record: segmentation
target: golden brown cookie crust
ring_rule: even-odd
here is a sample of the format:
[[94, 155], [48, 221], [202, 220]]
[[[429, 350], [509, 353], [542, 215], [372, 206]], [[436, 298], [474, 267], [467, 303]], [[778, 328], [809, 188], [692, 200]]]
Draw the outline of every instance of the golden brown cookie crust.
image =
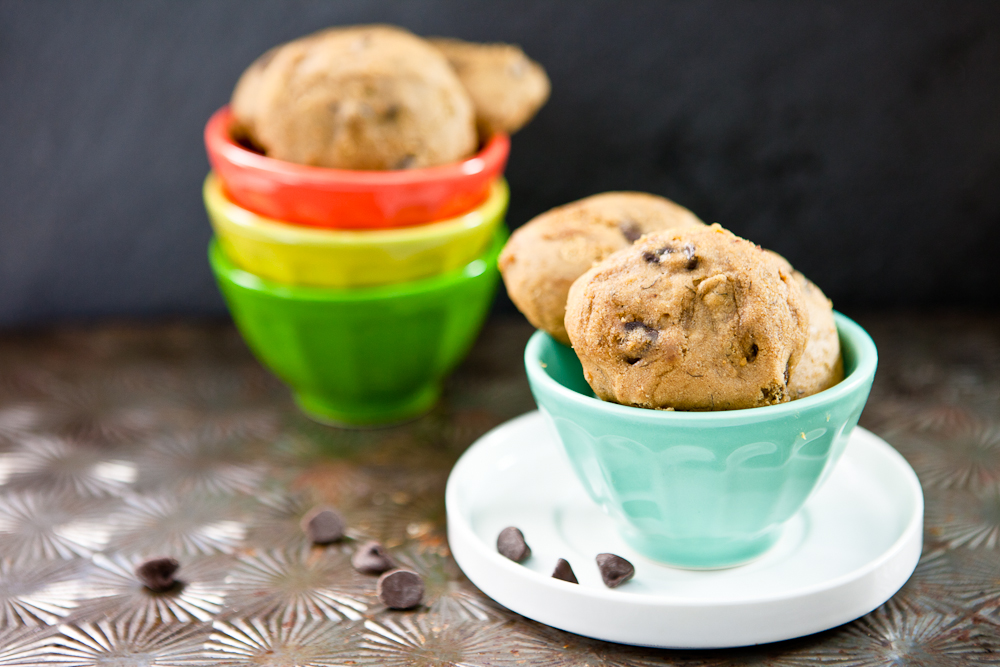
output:
[[230, 102], [231, 109], [235, 122], [233, 131], [237, 138], [244, 140], [260, 148], [256, 141], [257, 130], [256, 125], [256, 119], [260, 112], [259, 107], [261, 102], [260, 91], [261, 81], [264, 70], [281, 47], [274, 47], [260, 56], [243, 72], [234, 89]]
[[788, 379], [806, 348], [810, 324], [801, 288], [787, 266], [769, 253], [717, 225], [654, 232], [604, 260], [581, 276], [570, 288], [565, 321], [570, 340], [581, 361], [586, 379], [599, 398], [627, 405], [650, 408], [686, 410], [720, 410], [750, 408], [789, 401]]
[[661, 197], [642, 192], [608, 192], [585, 198], [553, 209], [536, 217], [515, 231], [500, 256], [499, 265], [510, 298], [531, 323], [565, 344], [569, 344], [564, 321], [567, 295], [573, 282], [594, 264], [616, 251], [628, 246], [644, 234], [659, 230], [704, 225], [691, 211]]
[[481, 44], [448, 38], [430, 38], [430, 42], [444, 54], [468, 92], [475, 107], [479, 129], [484, 137], [497, 132], [514, 133], [526, 125], [550, 96], [550, 83], [544, 69], [524, 53], [519, 46], [503, 43]]
[[231, 107], [242, 130], [271, 157], [307, 165], [337, 168], [379, 170], [431, 166], [458, 161], [474, 153], [478, 145], [474, 111], [470, 97], [442, 53], [422, 39], [400, 28], [375, 25], [330, 29], [289, 42], [266, 53], [247, 69], [234, 90]]
[[792, 371], [788, 387], [792, 401], [812, 395], [831, 387], [843, 379], [843, 364], [838, 333], [833, 315], [832, 303], [819, 288], [801, 273], [794, 269], [788, 261], [778, 253], [766, 251], [784, 265], [798, 283], [801, 289], [809, 317], [809, 336], [805, 350], [799, 362]]
[[844, 378], [843, 363], [838, 334], [832, 310], [832, 303], [819, 288], [798, 271], [793, 271], [793, 276], [800, 286], [805, 302], [809, 318], [809, 338], [802, 357], [792, 372], [788, 387], [792, 400], [812, 395], [831, 387], [840, 382]]

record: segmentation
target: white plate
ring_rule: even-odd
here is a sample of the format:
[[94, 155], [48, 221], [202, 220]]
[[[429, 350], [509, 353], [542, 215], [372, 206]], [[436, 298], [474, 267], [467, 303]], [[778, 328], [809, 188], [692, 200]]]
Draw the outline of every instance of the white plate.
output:
[[[479, 439], [459, 460], [449, 478], [446, 495], [449, 541], [454, 557], [469, 579], [487, 595], [519, 614], [566, 631], [613, 642], [669, 648], [721, 648], [765, 643], [811, 634], [859, 618], [888, 600], [912, 574], [921, 553], [923, 498], [918, 478], [903, 458], [882, 439], [858, 427], [832, 475], [788, 524], [775, 547], [752, 563], [724, 570], [696, 571], [677, 569], [644, 558], [625, 545], [608, 518], [587, 496], [538, 411], [507, 422]], [[634, 563], [635, 578], [614, 590], [604, 587], [594, 560], [600, 552], [616, 553]], [[533, 554], [521, 565], [496, 553], [498, 532], [511, 525], [521, 528]], [[550, 578], [559, 557], [569, 560], [580, 583], [576, 585]]]

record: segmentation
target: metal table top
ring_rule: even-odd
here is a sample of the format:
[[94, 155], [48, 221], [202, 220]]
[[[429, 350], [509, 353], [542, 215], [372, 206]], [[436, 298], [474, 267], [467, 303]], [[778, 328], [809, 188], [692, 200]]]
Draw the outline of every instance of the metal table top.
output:
[[[810, 637], [748, 649], [685, 652], [632, 648], [583, 638], [534, 623], [500, 607], [474, 589], [451, 560], [445, 535], [444, 487], [450, 467], [465, 448], [490, 428], [533, 408], [520, 357], [531, 329], [519, 321], [491, 321], [433, 413], [403, 426], [371, 430], [342, 430], [314, 424], [295, 410], [287, 390], [253, 360], [231, 326], [204, 324], [112, 325], [0, 335], [0, 665], [574, 665], [944, 665], [1000, 663], [1000, 317], [962, 315], [861, 317], [879, 346], [881, 361], [872, 396], [861, 422], [901, 450], [920, 476], [926, 493], [925, 550], [912, 580], [889, 602], [858, 621]], [[375, 596], [375, 578], [356, 573], [348, 563], [352, 546], [310, 547], [298, 525], [301, 516], [318, 502], [338, 506], [350, 525], [349, 537], [382, 540], [396, 558], [425, 577], [425, 605], [410, 613], [387, 610]], [[153, 595], [134, 578], [133, 567], [146, 557], [167, 554], [181, 561], [182, 589]]]

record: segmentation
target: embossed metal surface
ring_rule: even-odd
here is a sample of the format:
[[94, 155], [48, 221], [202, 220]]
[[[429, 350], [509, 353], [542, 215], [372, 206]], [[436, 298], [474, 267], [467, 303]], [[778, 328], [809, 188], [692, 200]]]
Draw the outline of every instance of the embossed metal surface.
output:
[[[748, 649], [702, 652], [647, 650], [585, 639], [528, 621], [492, 603], [465, 579], [450, 557], [445, 536], [443, 491], [449, 469], [463, 450], [487, 430], [534, 407], [522, 372], [521, 355], [530, 330], [520, 323], [492, 323], [467, 361], [451, 379], [444, 402], [423, 419], [394, 428], [347, 431], [313, 424], [296, 411], [286, 390], [251, 358], [232, 328], [206, 325], [112, 326], [0, 336], [0, 666], [23, 665], [491, 665], [651, 666], [656, 665], [955, 665], [1000, 663], [1000, 318], [961, 316], [922, 318], [898, 316], [863, 319], [879, 346], [882, 360], [871, 399], [861, 422], [896, 446], [914, 466], [924, 486], [927, 504], [924, 554], [913, 577], [893, 599], [861, 620], [811, 637]], [[382, 540], [396, 560], [423, 574], [427, 589], [424, 605], [412, 612], [388, 611], [375, 597], [375, 578], [356, 573], [348, 562], [355, 540]], [[338, 506], [350, 525], [350, 541], [323, 548], [309, 546], [298, 525], [303, 514], [320, 501]], [[178, 558], [183, 585], [167, 593], [151, 593], [136, 580], [132, 569], [143, 559], [161, 554]]]

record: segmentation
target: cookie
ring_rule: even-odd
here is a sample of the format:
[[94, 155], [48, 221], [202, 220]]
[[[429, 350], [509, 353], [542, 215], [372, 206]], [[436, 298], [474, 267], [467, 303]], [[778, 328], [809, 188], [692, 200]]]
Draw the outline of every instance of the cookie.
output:
[[704, 225], [692, 212], [662, 197], [640, 192], [609, 192], [592, 196], [553, 209], [534, 218], [514, 232], [500, 255], [499, 266], [510, 298], [532, 325], [547, 332], [562, 343], [570, 344], [564, 324], [566, 300], [570, 285], [596, 262], [631, 244], [644, 234], [659, 230]]
[[777, 252], [766, 251], [787, 267], [801, 288], [809, 318], [809, 336], [803, 356], [792, 372], [789, 383], [789, 391], [793, 400], [812, 395], [833, 386], [843, 379], [843, 362], [840, 349], [839, 338], [833, 314], [832, 303], [819, 288], [801, 273], [795, 270], [787, 260]]
[[281, 47], [274, 47], [257, 58], [243, 73], [238, 80], [230, 100], [230, 106], [235, 120], [231, 131], [236, 139], [252, 146], [256, 149], [265, 152], [256, 139], [258, 132], [256, 124], [256, 119], [260, 113], [259, 108], [262, 102], [260, 92], [262, 76], [264, 71]]
[[788, 387], [792, 400], [812, 395], [831, 387], [841, 381], [844, 377], [843, 364], [839, 341], [839, 337], [833, 316], [832, 303], [819, 288], [802, 274], [793, 270], [793, 276], [799, 284], [804, 298], [809, 320], [809, 335], [807, 344], [801, 359], [792, 371]]
[[445, 57], [425, 40], [397, 27], [375, 25], [331, 29], [287, 43], [266, 53], [248, 68], [237, 84], [231, 102], [238, 130], [271, 157], [307, 165], [348, 169], [381, 170], [431, 166], [458, 161], [476, 152], [478, 140], [472, 101]]
[[431, 38], [430, 42], [444, 54], [472, 99], [480, 132], [485, 137], [497, 132], [512, 134], [522, 128], [546, 101], [550, 92], [550, 83], [545, 71], [539, 64], [528, 58], [518, 46], [502, 43], [480, 44], [447, 38]]
[[762, 406], [790, 401], [789, 378], [805, 349], [809, 331], [808, 313], [800, 285], [787, 266], [768, 252], [716, 225], [655, 232], [604, 260], [581, 276], [570, 288], [565, 321], [570, 340], [582, 364], [585, 377], [598, 397], [622, 404], [647, 408], [688, 410], [728, 410]]

